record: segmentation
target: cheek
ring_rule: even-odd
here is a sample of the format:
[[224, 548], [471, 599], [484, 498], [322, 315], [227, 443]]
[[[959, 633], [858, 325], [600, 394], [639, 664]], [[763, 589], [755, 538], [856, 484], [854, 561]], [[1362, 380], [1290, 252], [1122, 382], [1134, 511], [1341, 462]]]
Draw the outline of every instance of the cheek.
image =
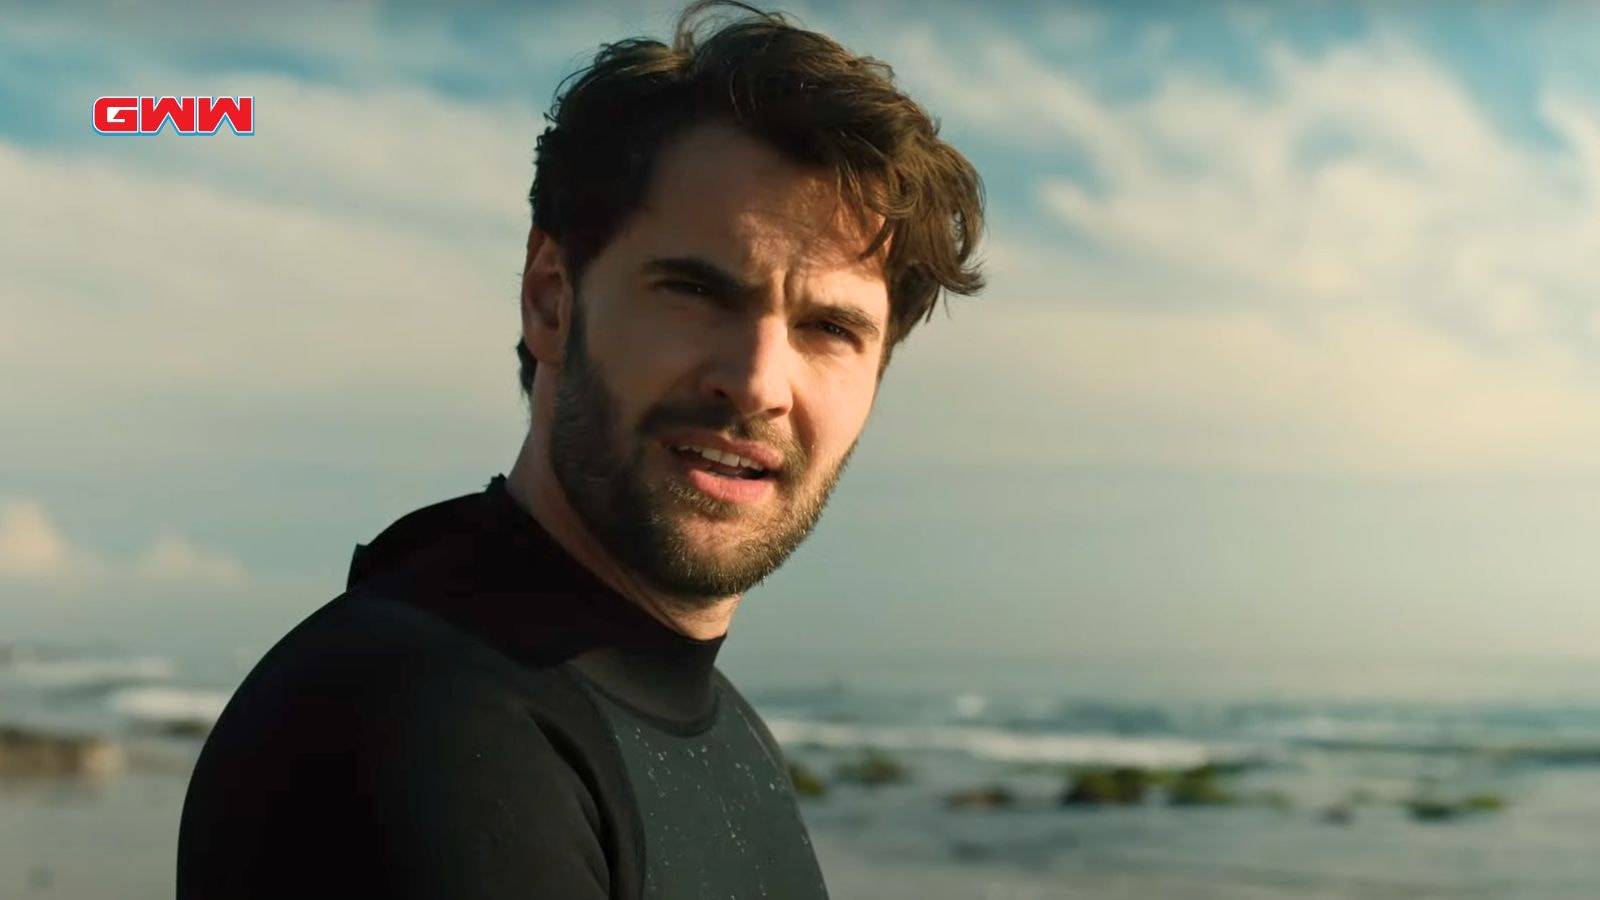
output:
[[821, 377], [809, 389], [809, 429], [819, 457], [829, 462], [836, 460], [858, 439], [866, 424], [875, 393], [875, 380], [850, 376]]
[[659, 401], [661, 397], [692, 365], [698, 344], [682, 327], [661, 316], [636, 314], [613, 317], [604, 322], [590, 324], [589, 345], [591, 361], [614, 394], [625, 422], [632, 422], [650, 405]]
[[673, 316], [646, 306], [621, 318], [611, 333], [611, 346], [606, 349], [620, 367], [624, 367], [658, 387], [672, 380], [673, 374], [690, 369], [703, 354], [711, 338], [704, 326], [684, 316]]

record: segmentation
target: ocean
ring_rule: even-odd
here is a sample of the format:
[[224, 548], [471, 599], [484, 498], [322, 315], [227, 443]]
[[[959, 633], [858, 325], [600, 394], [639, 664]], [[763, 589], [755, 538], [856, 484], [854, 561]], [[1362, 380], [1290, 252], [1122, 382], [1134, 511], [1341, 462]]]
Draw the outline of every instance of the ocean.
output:
[[[793, 762], [814, 777], [821, 794], [801, 801], [833, 894], [837, 898], [1344, 898], [1597, 898], [1600, 883], [1600, 663], [1544, 660], [1361, 660], [1291, 656], [1109, 655], [1099, 659], [804, 653], [738, 655], [731, 641], [722, 666], [765, 717]], [[257, 655], [255, 651], [156, 653], [133, 646], [13, 645], [0, 648], [0, 724], [105, 735], [125, 746], [128, 769], [100, 780], [0, 779], [0, 896], [140, 899], [171, 896], [176, 828], [186, 779], [200, 740], [187, 732], [211, 722]], [[1132, 788], [1113, 802], [1090, 789], [1109, 778]]]

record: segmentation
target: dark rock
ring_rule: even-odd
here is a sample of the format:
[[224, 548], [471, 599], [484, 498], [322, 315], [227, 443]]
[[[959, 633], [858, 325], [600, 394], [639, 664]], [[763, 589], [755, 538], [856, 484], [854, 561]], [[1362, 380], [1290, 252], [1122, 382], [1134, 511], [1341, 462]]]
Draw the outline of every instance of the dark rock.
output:
[[165, 737], [202, 739], [208, 736], [212, 728], [212, 723], [206, 720], [192, 719], [181, 719], [177, 720], [165, 720], [152, 726], [151, 730], [155, 733]]
[[791, 762], [788, 767], [790, 778], [797, 796], [805, 798], [815, 798], [824, 796], [826, 792], [826, 783], [819, 777], [801, 764]]
[[909, 772], [898, 760], [880, 751], [868, 749], [854, 760], [841, 763], [836, 767], [835, 774], [838, 779], [865, 786], [874, 787], [905, 782], [909, 779]]
[[1076, 773], [1070, 786], [1063, 796], [1061, 802], [1066, 805], [1134, 805], [1142, 803], [1153, 781], [1152, 774], [1145, 770], [1129, 767], [1107, 770], [1087, 770]]
[[1343, 805], [1334, 805], [1324, 808], [1318, 815], [1318, 820], [1323, 823], [1337, 825], [1350, 825], [1354, 819], [1353, 812], [1350, 807]]
[[1003, 786], [993, 785], [975, 789], [954, 792], [945, 796], [944, 800], [947, 807], [959, 809], [994, 809], [1010, 807], [1014, 804], [1016, 799], [1013, 793]]
[[121, 747], [96, 737], [39, 732], [11, 726], [0, 726], [0, 776], [12, 777], [63, 776], [99, 777], [114, 774], [123, 768], [124, 760]]
[[1237, 801], [1234, 795], [1211, 780], [1195, 779], [1185, 779], [1176, 783], [1168, 792], [1168, 803], [1174, 806], [1209, 806], [1232, 805]]
[[1426, 822], [1450, 821], [1464, 816], [1498, 811], [1504, 808], [1505, 802], [1501, 796], [1493, 793], [1476, 793], [1457, 800], [1446, 800], [1430, 794], [1423, 794], [1409, 800], [1406, 805], [1413, 819]]
[[1415, 798], [1407, 802], [1407, 807], [1413, 819], [1430, 822], [1447, 821], [1458, 817], [1463, 811], [1458, 804], [1430, 798]]
[[1229, 805], [1235, 803], [1235, 797], [1216, 782], [1217, 768], [1208, 765], [1179, 773], [1172, 781], [1167, 790], [1168, 803], [1177, 806], [1204, 806]]

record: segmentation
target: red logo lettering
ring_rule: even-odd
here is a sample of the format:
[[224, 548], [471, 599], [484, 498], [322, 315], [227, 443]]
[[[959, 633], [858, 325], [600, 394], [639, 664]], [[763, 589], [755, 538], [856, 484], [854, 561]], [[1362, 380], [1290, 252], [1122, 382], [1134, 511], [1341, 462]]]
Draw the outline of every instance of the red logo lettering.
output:
[[170, 122], [173, 132], [184, 135], [216, 135], [224, 121], [236, 135], [253, 135], [253, 97], [152, 97], [97, 97], [93, 107], [93, 126], [98, 133], [156, 135]]
[[94, 127], [96, 131], [103, 134], [124, 134], [137, 132], [138, 97], [98, 97], [93, 106]]
[[169, 117], [172, 121], [174, 129], [178, 134], [194, 134], [196, 125], [196, 100], [192, 97], [177, 98], [173, 97], [141, 97], [140, 102], [140, 134], [158, 134]]
[[217, 132], [223, 119], [227, 120], [235, 134], [245, 135], [253, 134], [253, 97], [239, 97], [199, 98], [198, 129], [200, 133], [213, 134]]

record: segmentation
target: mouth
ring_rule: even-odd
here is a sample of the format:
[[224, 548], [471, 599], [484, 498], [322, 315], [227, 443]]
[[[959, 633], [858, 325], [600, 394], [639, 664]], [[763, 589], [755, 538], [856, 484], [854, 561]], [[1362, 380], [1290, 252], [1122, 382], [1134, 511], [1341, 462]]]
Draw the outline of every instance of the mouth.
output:
[[688, 485], [706, 498], [724, 505], [724, 509], [743, 507], [748, 509], [771, 502], [777, 491], [778, 472], [760, 467], [749, 460], [708, 448], [691, 445], [664, 445]]
[[749, 481], [774, 480], [776, 473], [738, 455], [692, 445], [668, 446], [669, 451], [685, 465], [692, 469], [703, 471], [720, 478]]

